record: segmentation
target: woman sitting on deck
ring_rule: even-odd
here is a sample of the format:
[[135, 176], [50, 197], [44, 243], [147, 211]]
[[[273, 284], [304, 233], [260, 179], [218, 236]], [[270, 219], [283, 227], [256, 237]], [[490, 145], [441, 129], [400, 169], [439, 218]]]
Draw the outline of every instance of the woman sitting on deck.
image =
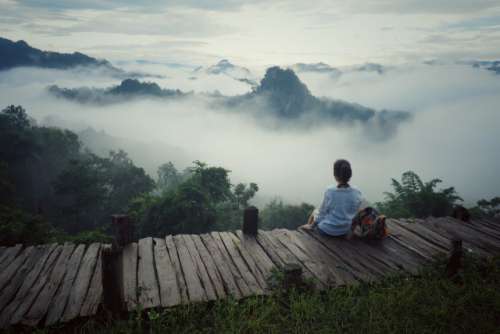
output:
[[375, 238], [382, 238], [387, 234], [385, 226], [385, 216], [379, 216], [374, 208], [368, 207], [360, 191], [350, 186], [349, 182], [352, 176], [352, 171], [350, 163], [347, 160], [341, 159], [335, 162], [333, 168], [334, 175], [337, 185], [329, 187], [325, 192], [323, 202], [318, 211], [313, 212], [310, 217], [308, 223], [302, 226], [303, 229], [312, 229], [316, 228], [320, 234], [331, 236], [345, 236], [350, 237], [354, 229], [359, 225], [359, 230], [356, 234], [359, 236]]

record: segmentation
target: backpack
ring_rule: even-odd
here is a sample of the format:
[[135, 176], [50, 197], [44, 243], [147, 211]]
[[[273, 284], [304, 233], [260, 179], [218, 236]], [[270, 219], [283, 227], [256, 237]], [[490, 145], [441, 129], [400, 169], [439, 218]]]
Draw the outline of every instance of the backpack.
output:
[[359, 211], [353, 219], [352, 222], [352, 232], [359, 237], [369, 239], [381, 239], [385, 238], [388, 234], [386, 223], [386, 218], [384, 215], [380, 215], [377, 210], [371, 207], [367, 207]]

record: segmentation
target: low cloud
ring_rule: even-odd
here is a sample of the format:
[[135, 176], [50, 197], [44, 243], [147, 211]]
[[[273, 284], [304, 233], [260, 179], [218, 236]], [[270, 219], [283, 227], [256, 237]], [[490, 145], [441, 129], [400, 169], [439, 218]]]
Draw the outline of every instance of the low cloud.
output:
[[[55, 98], [47, 93], [46, 87], [54, 83], [62, 87], [76, 87], [85, 86], [103, 88], [118, 84], [115, 79], [103, 76], [90, 76], [78, 72], [24, 68], [0, 73], [0, 105], [19, 104], [24, 106], [29, 114], [41, 122], [63, 125], [80, 132], [89, 127], [98, 132], [104, 130], [107, 136], [125, 139], [121, 145], [139, 165], [145, 166], [153, 176], [158, 163], [173, 160], [181, 169], [195, 159], [230, 168], [233, 182], [258, 182], [260, 189], [257, 200], [259, 204], [277, 195], [291, 202], [307, 201], [316, 204], [320, 201], [325, 187], [333, 182], [331, 167], [336, 158], [347, 158], [352, 162], [354, 173], [352, 182], [372, 201], [381, 200], [384, 192], [390, 190], [390, 177], [398, 177], [406, 170], [413, 170], [426, 179], [437, 177], [444, 179], [444, 186], [453, 185], [469, 204], [480, 198], [497, 196], [500, 183], [496, 173], [500, 168], [500, 159], [497, 154], [500, 96], [500, 77], [491, 72], [466, 65], [441, 66], [421, 65], [406, 65], [381, 74], [370, 72], [344, 73], [338, 80], [322, 74], [299, 74], [313, 95], [345, 100], [380, 109], [409, 110], [413, 115], [412, 121], [401, 123], [398, 132], [386, 141], [369, 140], [365, 135], [367, 128], [360, 125], [311, 128], [292, 128], [272, 129], [262, 126], [254, 116], [243, 108], [238, 113], [226, 108], [210, 109], [210, 100], [202, 98], [178, 100], [166, 103], [153, 99], [133, 100], [127, 103], [103, 106], [81, 105]], [[229, 90], [227, 78], [213, 75], [210, 81], [188, 80], [189, 71], [168, 69], [170, 76], [161, 82], [179, 82], [195, 91]], [[233, 84], [241, 84], [241, 91], [249, 91], [248, 85], [232, 80]]]

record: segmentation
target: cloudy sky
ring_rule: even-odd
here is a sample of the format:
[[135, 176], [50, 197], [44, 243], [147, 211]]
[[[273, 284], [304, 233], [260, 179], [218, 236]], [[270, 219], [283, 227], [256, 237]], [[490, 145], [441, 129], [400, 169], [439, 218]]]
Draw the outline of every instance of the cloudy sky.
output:
[[369, 62], [388, 64], [434, 59], [500, 59], [500, 2], [493, 0], [345, 0], [286, 1], [274, 0], [248, 2], [237, 0], [178, 0], [162, 1], [106, 0], [0, 0], [0, 30], [5, 38], [24, 39], [37, 48], [71, 52], [76, 50], [113, 61], [144, 59], [152, 61], [192, 64], [207, 64], [223, 58], [248, 66], [322, 61], [338, 66]]

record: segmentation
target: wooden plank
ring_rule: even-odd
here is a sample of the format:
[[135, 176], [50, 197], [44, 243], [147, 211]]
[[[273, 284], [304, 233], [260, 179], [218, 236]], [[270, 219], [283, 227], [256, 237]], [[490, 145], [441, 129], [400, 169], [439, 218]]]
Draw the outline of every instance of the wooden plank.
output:
[[138, 243], [138, 299], [142, 309], [146, 309], [159, 306], [161, 305], [158, 282], [156, 277], [154, 260], [153, 249], [153, 240], [150, 236], [149, 238], [140, 239]]
[[390, 238], [394, 238], [405, 246], [409, 249], [417, 253], [422, 257], [428, 260], [432, 260], [432, 258], [440, 254], [446, 253], [442, 249], [429, 242], [406, 229], [405, 229], [397, 224], [390, 225], [391, 231]]
[[253, 255], [243, 246], [241, 241], [239, 237], [233, 232], [227, 232], [231, 238], [235, 247], [236, 247], [239, 253], [242, 257], [250, 270], [256, 279], [260, 287], [265, 291], [268, 287], [267, 277], [269, 277], [265, 275], [264, 269], [259, 266], [259, 262], [255, 259]]
[[373, 242], [373, 248], [379, 248], [384, 251], [385, 257], [393, 259], [398, 262], [402, 269], [409, 272], [413, 274], [417, 274], [422, 266], [427, 261], [414, 252], [405, 247], [398, 243], [392, 238], [389, 237], [382, 240]]
[[182, 270], [186, 284], [190, 303], [191, 302], [197, 302], [206, 301], [207, 297], [204, 289], [199, 277], [198, 277], [196, 264], [194, 263], [185, 243], [184, 238], [180, 235], [176, 235], [174, 238], [174, 242], [176, 246]]
[[487, 256], [492, 254], [492, 250], [490, 249], [480, 241], [474, 238], [474, 236], [463, 232], [459, 228], [455, 228], [448, 226], [448, 224], [441, 222], [436, 218], [432, 218], [426, 220], [422, 222], [423, 225], [437, 233], [448, 239], [457, 238], [462, 239], [464, 248], [470, 251], [477, 253], [482, 256]]
[[266, 287], [267, 289], [267, 284], [262, 274], [257, 267], [252, 257], [248, 255], [246, 251], [240, 247], [238, 238], [233, 233], [227, 232], [219, 232], [219, 234], [233, 260], [251, 290], [252, 289], [257, 294], [263, 294]]
[[45, 326], [51, 325], [59, 321], [66, 307], [71, 290], [79, 268], [82, 259], [85, 252], [85, 245], [80, 243], [73, 252], [66, 267], [65, 273], [62, 281], [59, 287], [55, 296], [50, 304], [45, 322]]
[[476, 229], [485, 234], [491, 237], [497, 239], [495, 240], [500, 241], [500, 230], [498, 230], [487, 225], [482, 223], [482, 222], [477, 220], [475, 221], [471, 221], [467, 223], [469, 227]]
[[1, 260], [3, 256], [5, 251], [7, 248], [8, 247], [0, 246], [0, 263], [1, 265]]
[[458, 230], [465, 235], [473, 235], [474, 239], [486, 245], [490, 245], [500, 252], [500, 244], [496, 238], [492, 235], [482, 231], [474, 228], [469, 224], [457, 219], [450, 217], [442, 217], [440, 221], [447, 223], [450, 229]]
[[257, 264], [265, 279], [268, 280], [276, 266], [268, 255], [265, 251], [253, 236], [244, 235], [241, 230], [237, 230], [236, 234], [239, 239], [241, 247], [246, 250], [246, 252], [252, 256]]
[[0, 258], [0, 272], [3, 272], [10, 264], [21, 252], [23, 248], [21, 244], [17, 244], [14, 246], [10, 247], [6, 249]]
[[127, 245], [123, 248], [121, 261], [122, 263], [122, 294], [126, 309], [129, 311], [132, 311], [136, 309], [138, 304], [137, 283], [138, 267], [138, 246], [135, 242]]
[[31, 246], [24, 249], [19, 256], [16, 257], [0, 274], [0, 290], [1, 290], [8, 285], [10, 281], [17, 271], [23, 264], [33, 253], [36, 249], [32, 246]]
[[75, 248], [74, 244], [67, 243], [62, 248], [61, 254], [59, 257], [46, 285], [40, 293], [28, 312], [23, 318], [22, 323], [28, 325], [33, 326], [37, 325], [47, 312], [50, 304], [62, 280], [71, 255]]
[[279, 241], [273, 237], [271, 235], [270, 231], [264, 231], [260, 230], [257, 236], [257, 240], [259, 243], [269, 256], [275, 258], [273, 261], [279, 261], [280, 263], [279, 267], [282, 268], [286, 264], [297, 264], [302, 268], [304, 277], [307, 279], [312, 280], [316, 288], [320, 289], [324, 288], [323, 283], [317, 279], [313, 273], [298, 259], [285, 247], [283, 247]]
[[304, 231], [288, 231], [289, 238], [311, 255], [309, 256], [316, 258], [327, 271], [329, 277], [333, 278], [331, 286], [337, 286], [351, 284], [355, 284], [358, 282], [355, 275], [352, 272], [352, 267], [348, 266], [339, 258], [334, 254], [319, 241], [314, 238]]
[[212, 283], [210, 277], [200, 256], [193, 240], [189, 235], [182, 235], [182, 236], [193, 261], [195, 263], [196, 267], [197, 274], [202, 284], [206, 294], [208, 300], [217, 300], [217, 295]]
[[217, 298], [226, 298], [226, 293], [224, 289], [224, 285], [222, 281], [222, 278], [212, 257], [208, 250], [201, 239], [199, 235], [190, 235], [190, 237], [193, 241], [198, 252], [200, 256], [201, 260], [205, 267], [208, 275], [216, 292]]
[[96, 265], [87, 294], [81, 308], [80, 312], [80, 316], [83, 317], [91, 316], [96, 314], [99, 306], [103, 299], [102, 269], [102, 253], [105, 247], [111, 247], [111, 245], [102, 245], [100, 251], [98, 252]]
[[478, 220], [480, 223], [498, 231], [499, 229], [500, 231], [500, 221], [496, 221], [495, 219], [488, 218], [484, 218]]
[[8, 325], [12, 316], [24, 301], [29, 292], [31, 288], [38, 278], [40, 272], [44, 269], [45, 263], [47, 259], [51, 253], [57, 246], [54, 244], [48, 245], [40, 246], [41, 250], [33, 254], [34, 256], [39, 257], [38, 261], [35, 261], [35, 264], [31, 270], [29, 270], [28, 275], [22, 278], [23, 281], [21, 286], [17, 292], [14, 298], [2, 311], [0, 318], [0, 328]]
[[46, 261], [44, 261], [43, 269], [42, 270], [29, 290], [23, 298], [21, 302], [12, 314], [9, 320], [11, 325], [16, 324], [19, 322], [29, 309], [40, 292], [44, 287], [57, 260], [62, 250], [62, 246], [57, 246], [50, 254]]
[[255, 239], [257, 242], [265, 252], [268, 257], [272, 260], [275, 266], [279, 269], [283, 268], [286, 263], [291, 263], [289, 261], [294, 261], [297, 263], [299, 262], [292, 256], [287, 260], [287, 255], [281, 254], [275, 249], [273, 245], [268, 239], [264, 231], [259, 231]]
[[442, 252], [450, 252], [450, 239], [446, 238], [439, 234], [428, 228], [419, 221], [413, 222], [409, 222], [402, 220], [387, 219], [386, 221], [390, 235], [392, 232], [394, 224], [404, 229], [405, 229], [419, 237], [425, 240], [433, 245], [435, 249], [438, 249]]
[[288, 249], [299, 261], [304, 267], [308, 268], [317, 280], [325, 287], [329, 286], [331, 283], [331, 281], [327, 274], [322, 269], [320, 264], [315, 259], [311, 258], [302, 250], [289, 240], [287, 236], [283, 234], [283, 230], [274, 230], [267, 234], [270, 240], [274, 238], [277, 242], [275, 244], [279, 247]]
[[183, 274], [177, 250], [172, 235], [170, 235], [165, 238], [167, 249], [169, 253], [170, 259], [175, 269], [177, 284], [178, 285], [182, 303], [187, 304], [189, 301], [186, 282]]
[[[321, 242], [332, 254], [342, 261], [339, 269], [350, 272], [361, 281], [370, 281], [376, 279], [376, 276], [381, 276], [399, 269], [398, 265], [391, 261], [384, 261], [383, 256], [385, 255], [382, 251], [372, 249], [362, 241], [357, 239], [347, 240], [343, 238], [328, 237], [320, 234], [316, 231], [299, 231], [302, 233]], [[373, 276], [368, 274], [370, 272]]]
[[226, 259], [226, 253], [221, 251], [218, 245], [216, 240], [209, 234], [203, 234], [199, 236], [207, 250], [214, 262], [218, 272], [220, 275], [221, 281], [225, 289], [226, 294], [230, 295], [237, 299], [244, 297], [240, 289], [239, 284], [243, 285], [248, 290], [246, 283], [242, 280], [240, 276], [234, 276], [232, 266], [234, 266], [231, 262]]
[[181, 304], [182, 300], [177, 281], [175, 268], [171, 261], [166, 245], [165, 239], [155, 238], [154, 249], [155, 264], [158, 277], [161, 306], [168, 307]]
[[248, 285], [247, 281], [243, 277], [242, 273], [238, 269], [232, 258], [232, 255], [226, 247], [220, 236], [221, 235], [217, 232], [210, 233], [215, 243], [219, 249], [224, 258], [224, 260], [228, 265], [229, 269], [230, 269], [235, 281], [239, 288], [243, 297], [251, 296], [255, 294], [255, 293]]
[[91, 278], [95, 269], [98, 255], [101, 245], [100, 243], [92, 243], [87, 249], [81, 263], [75, 280], [70, 293], [67, 306], [60, 321], [66, 322], [71, 320], [78, 316], [79, 314], [90, 284]]
[[45, 251], [45, 247], [30, 247], [30, 249], [25, 250], [30, 253], [26, 255], [28, 259], [14, 272], [14, 276], [10, 280], [6, 286], [0, 290], [0, 311], [4, 309], [16, 294], [18, 290], [22, 285], [25, 280], [26, 275], [32, 270], [34, 265], [39, 259]]

